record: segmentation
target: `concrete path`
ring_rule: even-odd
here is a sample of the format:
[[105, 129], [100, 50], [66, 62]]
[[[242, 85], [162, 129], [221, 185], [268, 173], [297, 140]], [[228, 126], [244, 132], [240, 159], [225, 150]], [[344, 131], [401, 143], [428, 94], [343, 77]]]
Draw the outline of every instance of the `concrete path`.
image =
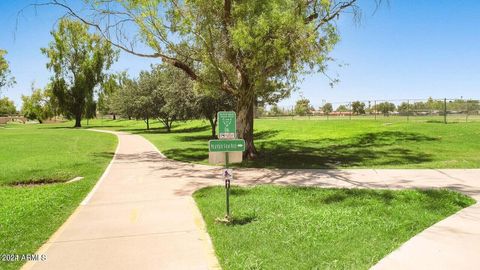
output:
[[182, 173], [181, 168], [166, 160], [151, 144], [141, 136], [118, 133], [119, 143], [116, 153], [110, 166], [93, 190], [67, 221], [36, 254], [47, 254], [47, 261], [26, 264], [23, 269], [100, 269], [104, 270], [139, 269], [212, 269], [219, 268], [208, 236], [203, 228], [203, 220], [190, 195], [179, 192], [186, 183], [180, 178], [172, 177]]
[[[221, 168], [177, 162], [164, 158], [149, 141], [138, 135], [116, 133], [119, 137], [119, 146], [110, 167], [87, 198], [68, 220], [37, 253], [48, 255], [47, 262], [27, 263], [24, 269], [212, 269], [218, 267], [209, 238], [205, 231], [202, 219], [190, 195], [199, 188], [222, 183]], [[328, 187], [383, 188], [395, 189], [410, 188], [449, 188], [462, 192], [480, 200], [480, 170], [302, 170], [235, 169], [234, 184], [247, 185], [270, 183]], [[374, 269], [480, 269], [480, 204], [478, 203], [438, 223], [411, 239], [376, 265]]]

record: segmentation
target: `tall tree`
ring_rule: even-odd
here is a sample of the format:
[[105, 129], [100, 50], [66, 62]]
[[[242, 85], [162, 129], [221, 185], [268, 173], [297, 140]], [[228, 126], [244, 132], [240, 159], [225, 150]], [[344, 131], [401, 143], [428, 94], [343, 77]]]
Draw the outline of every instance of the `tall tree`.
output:
[[218, 111], [227, 111], [234, 110], [235, 106], [235, 102], [233, 96], [227, 93], [213, 92], [215, 93], [206, 93], [198, 94], [196, 98], [196, 105], [198, 110], [201, 115], [209, 121], [211, 129], [212, 138], [216, 138], [217, 115]]
[[373, 107], [375, 111], [379, 111], [383, 113], [386, 117], [387, 116], [391, 113], [389, 112], [394, 112], [396, 108], [395, 104], [390, 102], [385, 101], [385, 102], [380, 103]]
[[194, 117], [196, 107], [195, 94], [193, 90], [193, 83], [183, 72], [169, 65], [158, 65], [153, 69], [152, 74], [158, 81], [157, 88], [158, 95], [163, 101], [158, 103], [159, 109], [157, 117], [160, 122], [164, 125], [168, 132], [170, 132], [173, 124], [176, 121], [182, 121], [190, 119]]
[[331, 103], [325, 103], [323, 107], [322, 108], [323, 113], [328, 116], [333, 110], [333, 107]]
[[13, 101], [6, 97], [0, 99], [0, 116], [8, 115], [12, 115], [16, 114], [16, 108]]
[[48, 94], [48, 90], [36, 89], [32, 84], [32, 93], [30, 96], [24, 95], [21, 96], [22, 102], [22, 107], [21, 111], [24, 116], [28, 119], [32, 120], [36, 120], [40, 123], [43, 123], [43, 121], [54, 116], [55, 116], [54, 108], [55, 106], [55, 98], [51, 98]]
[[117, 95], [117, 99], [121, 100], [120, 103], [123, 107], [123, 111], [131, 114], [131, 116], [137, 119], [143, 119], [148, 131], [150, 128], [150, 121], [159, 115], [159, 110], [164, 104], [163, 98], [159, 94], [157, 87], [159, 82], [158, 77], [153, 76], [150, 72], [142, 71], [137, 81], [127, 81], [122, 91]]
[[284, 111], [280, 109], [276, 103], [272, 105], [270, 109], [269, 114], [273, 116], [278, 116], [284, 114]]
[[352, 113], [357, 115], [361, 115], [366, 113], [365, 110], [365, 103], [363, 102], [357, 101], [353, 101], [351, 105], [352, 109]]
[[[335, 23], [344, 11], [357, 12], [356, 0], [272, 0], [268, 1], [250, 0], [239, 1], [225, 0], [221, 1], [201, 0], [190, 1], [168, 0], [106, 0], [102, 1], [86, 0], [92, 13], [83, 17], [64, 2], [57, 0], [51, 0], [47, 3], [63, 7], [69, 15], [82, 19], [84, 23], [91, 25], [114, 45], [130, 53], [143, 57], [160, 58], [166, 63], [184, 71], [191, 79], [200, 84], [210, 86], [235, 96], [237, 103], [237, 122], [239, 137], [246, 140], [246, 157], [253, 159], [256, 155], [253, 136], [254, 110], [256, 102], [272, 103], [289, 96], [297, 81], [299, 74], [310, 72], [325, 72], [328, 54], [339, 40]], [[132, 45], [137, 39], [152, 49], [152, 53], [140, 52]], [[125, 31], [137, 31], [133, 34]]]
[[14, 77], [11, 77], [11, 72], [9, 66], [9, 64], [5, 57], [7, 53], [7, 51], [0, 49], [0, 95], [1, 93], [2, 88], [10, 86], [15, 83], [15, 81]]
[[53, 39], [48, 48], [42, 48], [41, 50], [50, 60], [46, 67], [53, 71], [52, 84], [53, 93], [58, 98], [59, 104], [66, 118], [75, 118], [75, 127], [81, 127], [81, 123], [82, 117], [88, 113], [87, 107], [93, 103], [94, 89], [104, 80], [105, 72], [117, 58], [118, 53], [112, 49], [111, 45], [96, 34], [90, 34], [88, 30], [88, 26], [80, 22], [66, 19], [61, 19], [57, 30], [51, 32]]
[[310, 112], [310, 102], [309, 100], [305, 98], [301, 98], [301, 99], [297, 101], [294, 109], [296, 115], [304, 116], [309, 114]]
[[105, 80], [101, 84], [101, 89], [98, 96], [98, 100], [97, 105], [98, 109], [101, 114], [111, 114], [114, 120], [116, 120], [116, 116], [119, 112], [115, 110], [114, 101], [114, 97], [116, 93], [120, 90], [125, 82], [128, 78], [126, 72], [119, 73], [107, 75]]
[[348, 112], [349, 110], [346, 105], [339, 105], [336, 110], [338, 112]]

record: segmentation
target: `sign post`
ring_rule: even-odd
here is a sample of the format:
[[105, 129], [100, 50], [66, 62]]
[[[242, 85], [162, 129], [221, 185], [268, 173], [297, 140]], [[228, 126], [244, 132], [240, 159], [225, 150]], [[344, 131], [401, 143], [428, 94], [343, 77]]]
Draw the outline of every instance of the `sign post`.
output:
[[228, 152], [225, 152], [225, 168], [224, 177], [225, 181], [226, 197], [226, 216], [227, 218], [230, 217], [230, 207], [229, 203], [230, 191], [230, 182], [231, 180], [229, 176], [230, 176], [228, 172], [228, 161], [229, 163], [228, 156]]
[[[224, 153], [225, 157], [225, 167], [223, 173], [223, 177], [225, 182], [226, 196], [226, 220], [229, 221], [230, 217], [230, 188], [231, 180], [233, 180], [233, 170], [228, 168], [229, 164], [229, 153], [241, 152], [245, 151], [245, 141], [242, 139], [236, 139], [236, 116], [235, 112], [231, 111], [220, 111], [217, 115], [219, 130], [219, 140], [210, 140], [208, 145], [210, 154], [219, 154]], [[240, 161], [241, 163], [241, 156]]]

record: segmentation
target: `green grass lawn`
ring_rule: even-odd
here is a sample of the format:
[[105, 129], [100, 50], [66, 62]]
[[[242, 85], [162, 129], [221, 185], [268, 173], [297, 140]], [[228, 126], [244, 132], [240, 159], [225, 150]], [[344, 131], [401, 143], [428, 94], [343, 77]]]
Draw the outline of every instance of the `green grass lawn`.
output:
[[[48, 125], [33, 125], [11, 124], [0, 130], [0, 254], [30, 254], [36, 251], [67, 218], [91, 189], [103, 172], [113, 156], [117, 140], [114, 135], [81, 130], [59, 128]], [[0, 269], [18, 269], [24, 262], [8, 263], [0, 261]], [[73, 183], [61, 183], [77, 176], [84, 176], [83, 180]], [[60, 180], [60, 183], [37, 185], [30, 185], [34, 183], [51, 182]]]
[[232, 187], [231, 206], [233, 210], [234, 221], [230, 224], [217, 223], [215, 219], [225, 214], [225, 195], [223, 187], [211, 187], [196, 191], [194, 197], [202, 213], [221, 265], [223, 269], [367, 269], [403, 243], [426, 228], [461, 209], [474, 203], [473, 199], [455, 192], [446, 190], [405, 190], [401, 191], [352, 189], [332, 189], [268, 186], [259, 186], [251, 188]]
[[[464, 123], [460, 122], [445, 124], [438, 121], [408, 122], [391, 117], [380, 120], [323, 120], [259, 119], [255, 120], [255, 134], [256, 146], [259, 153], [258, 159], [252, 162], [246, 162], [241, 166], [250, 167], [283, 168], [475, 168], [480, 168], [480, 122]], [[207, 122], [199, 120], [176, 124], [170, 135], [156, 122], [153, 129], [147, 132], [143, 121], [111, 120], [91, 120], [91, 126], [132, 132], [141, 134], [152, 142], [168, 157], [176, 160], [206, 164], [208, 160], [208, 150], [207, 145], [211, 132]]]

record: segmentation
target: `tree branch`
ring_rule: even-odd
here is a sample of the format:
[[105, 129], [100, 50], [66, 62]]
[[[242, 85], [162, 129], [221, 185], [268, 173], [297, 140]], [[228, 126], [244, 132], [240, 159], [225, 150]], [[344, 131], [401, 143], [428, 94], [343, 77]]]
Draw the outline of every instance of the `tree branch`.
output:
[[100, 25], [90, 21], [81, 16], [76, 12], [69, 6], [56, 0], [51, 1], [43, 3], [37, 3], [29, 5], [35, 7], [40, 6], [44, 6], [49, 5], [58, 6], [65, 9], [68, 14], [76, 18], [81, 21], [85, 24], [92, 27], [99, 32], [102, 37], [113, 46], [126, 52], [140, 57], [151, 58], [160, 58], [165, 62], [174, 66], [182, 70], [193, 80], [198, 80], [199, 78], [193, 69], [188, 65], [182, 61], [174, 57], [169, 56], [161, 53], [153, 53], [151, 54], [141, 53], [133, 50], [133, 48], [129, 48], [125, 46], [110, 39], [105, 31], [103, 31]]

